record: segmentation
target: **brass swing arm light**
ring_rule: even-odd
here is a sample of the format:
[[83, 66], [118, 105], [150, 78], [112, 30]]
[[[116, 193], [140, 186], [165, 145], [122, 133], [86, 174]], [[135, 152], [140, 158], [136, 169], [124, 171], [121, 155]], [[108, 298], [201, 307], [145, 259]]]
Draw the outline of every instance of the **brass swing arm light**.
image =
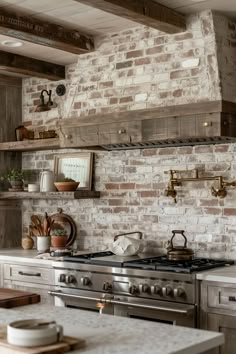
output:
[[[228, 182], [224, 181], [223, 176], [203, 176], [199, 177], [199, 173], [198, 169], [195, 169], [191, 171], [187, 170], [179, 171], [181, 170], [173, 170], [165, 171], [166, 174], [167, 172], [170, 176], [169, 182], [167, 187], [165, 190], [165, 196], [171, 197], [174, 199], [175, 203], [177, 202], [176, 198], [177, 194], [177, 192], [175, 189], [176, 186], [180, 186], [184, 182], [205, 181], [218, 181], [218, 189], [216, 189], [213, 185], [211, 188], [211, 192], [212, 196], [223, 198], [227, 195], [226, 187], [227, 187], [231, 186], [236, 187], [236, 181], [234, 181]], [[190, 173], [188, 172], [193, 172], [193, 176], [192, 177], [178, 178], [175, 174], [186, 173]]]
[[[51, 108], [55, 108], [56, 106], [57, 105], [53, 103], [51, 95], [52, 95], [52, 90], [49, 90], [43, 89], [40, 94], [40, 101], [38, 105], [36, 106], [35, 111], [36, 112], [45, 112], [51, 110]], [[65, 86], [62, 84], [61, 84], [57, 86], [55, 90], [58, 96], [62, 96], [65, 94], [66, 90]], [[48, 99], [46, 103], [44, 94], [48, 96]]]

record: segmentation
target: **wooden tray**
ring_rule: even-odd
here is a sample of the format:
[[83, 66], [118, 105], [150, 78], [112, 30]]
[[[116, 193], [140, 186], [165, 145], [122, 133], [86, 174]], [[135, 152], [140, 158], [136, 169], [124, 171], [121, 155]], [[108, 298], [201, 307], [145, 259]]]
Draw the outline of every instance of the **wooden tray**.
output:
[[50, 345], [38, 347], [29, 348], [25, 347], [14, 346], [10, 344], [8, 344], [7, 339], [7, 329], [6, 325], [0, 325], [0, 354], [57, 354], [64, 353], [85, 347], [86, 343], [85, 340], [68, 336], [64, 336], [63, 341]]

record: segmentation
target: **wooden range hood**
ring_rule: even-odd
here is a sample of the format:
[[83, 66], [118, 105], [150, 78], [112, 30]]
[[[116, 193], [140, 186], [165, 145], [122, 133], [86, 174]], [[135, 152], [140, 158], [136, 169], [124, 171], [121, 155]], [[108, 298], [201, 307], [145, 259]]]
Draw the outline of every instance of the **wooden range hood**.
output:
[[178, 146], [235, 142], [236, 140], [236, 103], [221, 101], [213, 101], [165, 107], [160, 107], [143, 110], [116, 112], [110, 114], [68, 119], [58, 121], [58, 131], [60, 138], [60, 147], [65, 148], [85, 148], [98, 147], [107, 150], [126, 150], [130, 149], [173, 146]]

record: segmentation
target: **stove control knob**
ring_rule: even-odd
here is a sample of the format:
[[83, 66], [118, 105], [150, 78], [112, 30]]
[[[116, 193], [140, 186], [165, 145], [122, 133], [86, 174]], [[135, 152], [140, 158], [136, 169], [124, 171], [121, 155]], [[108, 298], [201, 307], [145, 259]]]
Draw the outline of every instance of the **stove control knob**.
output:
[[84, 286], [88, 286], [91, 282], [91, 280], [87, 277], [82, 277], [81, 280], [82, 285]]
[[154, 295], [162, 295], [162, 290], [161, 286], [157, 285], [159, 284], [153, 284], [155, 285], [151, 286], [151, 293]]
[[145, 293], [150, 293], [150, 286], [147, 284], [140, 284], [139, 287], [140, 292]]
[[185, 297], [186, 295], [184, 288], [180, 287], [178, 287], [174, 289], [174, 297]]
[[58, 279], [58, 283], [59, 282], [65, 283], [66, 281], [66, 274], [60, 274]]
[[75, 282], [76, 282], [76, 277], [75, 279], [74, 275], [67, 275], [66, 278], [66, 282], [65, 280], [66, 284], [71, 284]]
[[134, 294], [138, 293], [138, 287], [135, 285], [130, 285], [129, 290], [130, 294], [134, 295]]
[[168, 286], [162, 288], [162, 292], [163, 296], [173, 296], [173, 291], [172, 287]]
[[103, 290], [106, 291], [108, 291], [112, 290], [112, 285], [108, 282], [104, 282], [103, 286]]

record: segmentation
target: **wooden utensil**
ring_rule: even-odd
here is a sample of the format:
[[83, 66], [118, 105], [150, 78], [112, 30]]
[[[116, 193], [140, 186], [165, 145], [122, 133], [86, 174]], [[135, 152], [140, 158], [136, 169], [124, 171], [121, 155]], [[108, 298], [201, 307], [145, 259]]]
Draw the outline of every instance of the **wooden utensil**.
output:
[[49, 224], [48, 219], [48, 215], [45, 211], [43, 223], [43, 231], [44, 235], [47, 235], [48, 237], [48, 230]]
[[30, 225], [29, 224], [29, 228], [33, 235], [34, 236], [40, 236], [41, 235], [40, 232], [36, 226]]
[[40, 225], [41, 227], [41, 222], [38, 216], [36, 215], [32, 215], [31, 218], [32, 223], [33, 222], [35, 226]]

